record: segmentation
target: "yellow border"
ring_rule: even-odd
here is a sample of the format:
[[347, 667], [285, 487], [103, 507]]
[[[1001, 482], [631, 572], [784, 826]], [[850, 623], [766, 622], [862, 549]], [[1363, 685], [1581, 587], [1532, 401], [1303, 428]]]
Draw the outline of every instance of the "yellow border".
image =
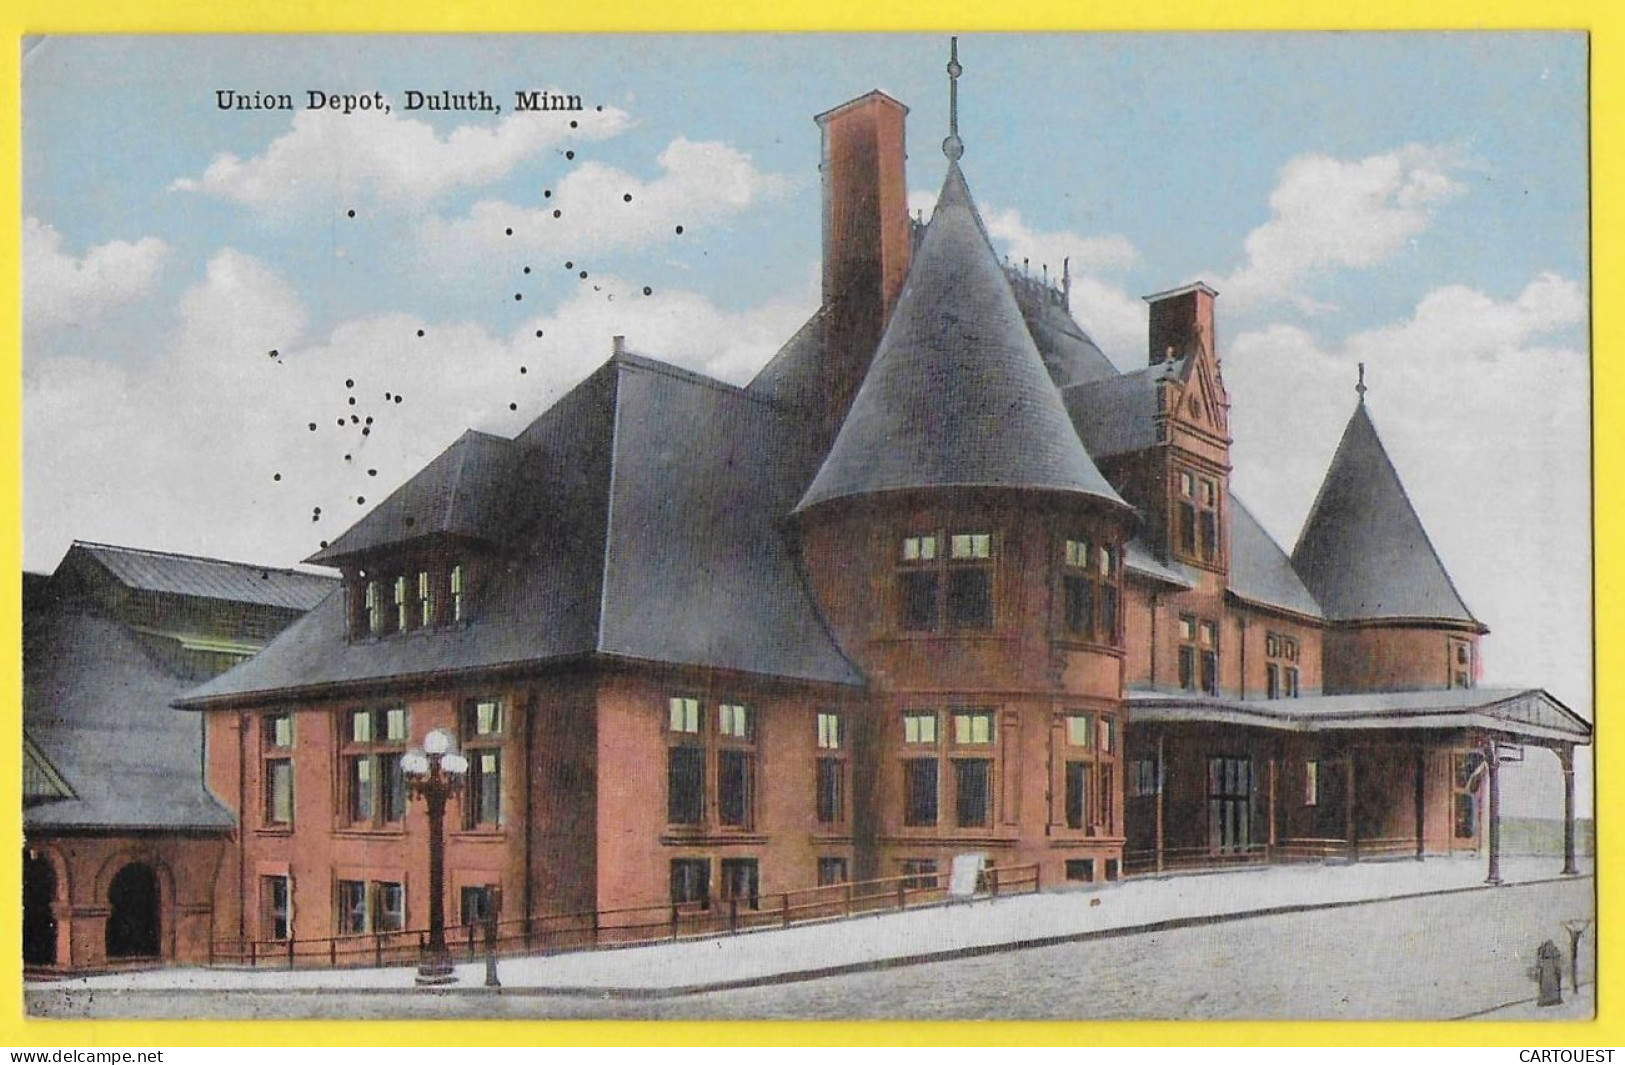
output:
[[[1256, 0], [1244, 11], [1203, 0], [1158, 0], [1137, 4], [1057, 0], [976, 4], [958, 0], [761, 0], [724, 6], [712, 0], [606, 0], [581, 4], [485, 0], [474, 11], [459, 12], [441, 0], [274, 0], [233, 6], [216, 0], [24, 0], [2, 14], [11, 44], [0, 50], [0, 157], [13, 161], [0, 178], [0, 248], [0, 362], [0, 426], [0, 467], [11, 514], [20, 514], [20, 297], [19, 37], [41, 33], [496, 32], [843, 30], [856, 31], [1416, 29], [1585, 29], [1591, 33], [1593, 243], [1592, 292], [1625, 294], [1625, 10], [1612, 0], [1433, 0], [1379, 0], [1358, 6], [1324, 0]], [[610, 1044], [673, 1045], [785, 1043], [904, 1045], [976, 1044], [1373, 1045], [1603, 1046], [1625, 1044], [1625, 1015], [1616, 992], [1625, 943], [1610, 919], [1625, 901], [1612, 879], [1625, 843], [1625, 784], [1599, 769], [1596, 783], [1601, 904], [1599, 970], [1612, 976], [1596, 1023], [1522, 1023], [827, 1023], [442, 1022], [431, 1028], [407, 1022], [58, 1022], [24, 1020], [19, 969], [20, 921], [0, 923], [0, 1043], [37, 1047], [240, 1045]], [[1620, 754], [1605, 717], [1624, 676], [1615, 651], [1624, 644], [1625, 571], [1619, 549], [1625, 534], [1625, 489], [1620, 480], [1625, 443], [1625, 307], [1605, 298], [1593, 302], [1596, 545], [1598, 766]], [[6, 637], [2, 750], [21, 752], [18, 647], [21, 557], [20, 520], [0, 523], [0, 622]], [[20, 820], [10, 819], [0, 851], [0, 885], [20, 910]], [[0, 756], [0, 794], [20, 795], [20, 758]]]

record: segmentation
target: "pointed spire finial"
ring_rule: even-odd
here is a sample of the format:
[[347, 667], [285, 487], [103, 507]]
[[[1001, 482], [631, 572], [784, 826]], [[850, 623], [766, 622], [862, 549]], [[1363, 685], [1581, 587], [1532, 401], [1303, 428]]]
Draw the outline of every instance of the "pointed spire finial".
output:
[[1359, 403], [1363, 405], [1367, 388], [1365, 384], [1365, 364], [1362, 362], [1358, 364], [1358, 382], [1356, 387], [1356, 391], [1359, 398]]
[[957, 36], [952, 36], [950, 58], [946, 68], [950, 81], [949, 135], [943, 142], [942, 148], [945, 155], [951, 162], [956, 163], [964, 155], [964, 145], [958, 133], [957, 114], [957, 81], [963, 69], [957, 60]]

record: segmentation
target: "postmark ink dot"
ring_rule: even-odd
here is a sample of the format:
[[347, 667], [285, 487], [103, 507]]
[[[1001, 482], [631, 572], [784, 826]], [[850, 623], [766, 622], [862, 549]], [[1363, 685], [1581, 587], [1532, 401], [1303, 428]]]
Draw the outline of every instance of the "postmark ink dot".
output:
[[575, 158], [575, 154], [573, 150], [569, 150], [565, 152], [566, 160], [572, 160]]
[[282, 476], [279, 472], [273, 475], [273, 480], [277, 482], [281, 482]]
[[365, 424], [369, 426], [373, 423], [373, 418], [369, 415], [365, 420]]
[[574, 129], [579, 127], [579, 124], [577, 120], [571, 120], [569, 124], [570, 128]]
[[584, 270], [579, 272], [579, 278], [585, 280], [588, 276], [588, 272]]
[[523, 269], [523, 273], [527, 275], [531, 273], [531, 267], [525, 266]]
[[353, 458], [351, 454], [345, 454], [344, 459], [346, 462], [353, 461]]
[[275, 359], [279, 357], [279, 353], [277, 349], [271, 349], [268, 353], [268, 357]]
[[329, 546], [329, 542], [325, 540], [320, 541], [320, 548], [325, 549]]
[[552, 194], [553, 194], [551, 189], [545, 189], [544, 192], [544, 198], [551, 198]]
[[512, 236], [513, 232], [512, 228], [507, 228], [505, 231], [505, 235]]
[[345, 420], [341, 417], [336, 420], [337, 426], [341, 428], [345, 425]]
[[353, 208], [347, 211], [347, 216], [351, 218], [356, 217], [356, 212]]
[[425, 331], [422, 329], [418, 329], [416, 333], [417, 337], [421, 337], [425, 336]]
[[515, 301], [521, 301], [523, 297], [522, 298], [522, 293], [515, 293], [514, 298]]
[[378, 472], [376, 469], [368, 469], [368, 476], [372, 477], [376, 477]]
[[358, 496], [356, 501], [358, 505], [365, 505], [365, 496]]
[[356, 397], [351, 396], [353, 397], [349, 397], [348, 402], [350, 406], [355, 406], [357, 402]]
[[597, 105], [595, 110], [600, 113], [604, 111], [603, 105]]
[[353, 388], [355, 384], [354, 379], [347, 379], [345, 383], [347, 388]]
[[629, 192], [623, 195], [623, 202], [629, 203], [632, 202], [632, 196]]
[[317, 427], [316, 423], [312, 422], [308, 424], [309, 431], [314, 432], [316, 431]]
[[557, 219], [562, 217], [562, 213], [561, 210], [555, 209], [553, 212], [553, 218]]
[[394, 398], [394, 403], [399, 404], [402, 402], [402, 397], [397, 394]]
[[649, 296], [652, 295], [652, 288], [649, 286], [644, 286], [642, 291], [645, 296]]
[[365, 436], [370, 435], [370, 427], [362, 427], [362, 434]]
[[386, 391], [384, 394], [384, 399], [387, 401], [391, 400], [392, 396], [390, 392]]
[[[352, 414], [350, 420], [352, 424], [360, 424], [359, 415]], [[343, 425], [342, 419], [340, 419], [340, 424]]]
[[517, 404], [511, 402], [509, 406], [510, 411], [517, 411]]
[[566, 261], [564, 265], [565, 269], [573, 269], [573, 261]]
[[675, 233], [678, 235], [682, 235], [684, 232], [684, 227], [681, 225], [677, 225], [675, 228]]
[[539, 329], [535, 331], [535, 337], [540, 338], [544, 336], [543, 330]]
[[521, 365], [519, 372], [523, 375], [528, 372], [527, 367]]

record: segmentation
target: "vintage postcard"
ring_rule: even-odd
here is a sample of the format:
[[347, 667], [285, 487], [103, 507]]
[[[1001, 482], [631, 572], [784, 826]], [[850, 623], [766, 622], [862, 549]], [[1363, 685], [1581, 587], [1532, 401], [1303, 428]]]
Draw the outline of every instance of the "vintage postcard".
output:
[[1589, 1020], [1597, 999], [1593, 743], [1588, 40], [1583, 32], [592, 36], [36, 36], [22, 42], [23, 767], [22, 968], [28, 1013], [51, 1018], [1311, 1019]]

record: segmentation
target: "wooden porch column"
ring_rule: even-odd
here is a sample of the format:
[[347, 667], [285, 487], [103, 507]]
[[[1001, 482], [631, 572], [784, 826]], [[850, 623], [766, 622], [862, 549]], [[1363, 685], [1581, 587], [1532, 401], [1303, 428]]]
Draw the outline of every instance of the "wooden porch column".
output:
[[1415, 860], [1423, 861], [1425, 845], [1425, 791], [1426, 749], [1420, 742], [1416, 748], [1414, 758], [1414, 826], [1416, 838], [1415, 845]]
[[1575, 793], [1573, 755], [1573, 744], [1563, 744], [1554, 749], [1559, 759], [1564, 782], [1565, 811], [1564, 824], [1564, 864], [1562, 870], [1562, 875], [1576, 875], [1578, 871], [1575, 858]]
[[1498, 745], [1492, 737], [1485, 743], [1485, 750], [1488, 780], [1487, 821], [1488, 870], [1485, 883], [1497, 886], [1503, 882], [1500, 873], [1500, 794]]
[[1158, 733], [1155, 786], [1156, 790], [1155, 805], [1155, 856], [1157, 873], [1161, 874], [1164, 869], [1164, 845], [1165, 795], [1166, 769], [1165, 762], [1165, 729], [1160, 729]]
[[1345, 758], [1345, 837], [1348, 844], [1350, 861], [1358, 862], [1358, 842], [1356, 836], [1356, 825], [1355, 810], [1357, 802], [1354, 749], [1350, 747]]

